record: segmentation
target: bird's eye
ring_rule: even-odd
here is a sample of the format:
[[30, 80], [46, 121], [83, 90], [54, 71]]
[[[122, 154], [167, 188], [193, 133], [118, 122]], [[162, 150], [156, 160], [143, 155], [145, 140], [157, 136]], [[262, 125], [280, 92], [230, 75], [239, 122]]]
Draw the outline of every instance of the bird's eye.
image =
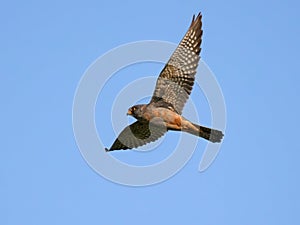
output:
[[136, 107], [131, 108], [133, 109], [134, 112], [136, 109]]

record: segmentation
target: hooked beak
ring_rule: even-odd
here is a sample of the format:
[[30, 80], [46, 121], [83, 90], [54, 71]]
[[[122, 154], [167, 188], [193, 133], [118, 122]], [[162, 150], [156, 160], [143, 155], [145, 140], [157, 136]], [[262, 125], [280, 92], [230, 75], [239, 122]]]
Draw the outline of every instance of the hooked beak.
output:
[[127, 115], [132, 115], [132, 111], [129, 109], [127, 113]]

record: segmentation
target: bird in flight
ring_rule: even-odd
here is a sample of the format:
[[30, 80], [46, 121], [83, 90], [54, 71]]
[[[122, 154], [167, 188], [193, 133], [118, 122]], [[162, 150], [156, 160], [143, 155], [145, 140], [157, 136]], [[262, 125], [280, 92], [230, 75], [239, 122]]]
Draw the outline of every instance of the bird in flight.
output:
[[168, 131], [183, 131], [203, 138], [211, 142], [221, 142], [223, 135], [221, 131], [195, 124], [185, 118], [181, 115], [184, 106], [193, 88], [196, 72], [200, 58], [201, 45], [202, 39], [202, 16], [200, 12], [196, 18], [194, 15], [192, 21], [188, 30], [158, 77], [153, 95], [149, 103], [136, 105], [128, 109], [127, 115], [133, 116], [137, 121], [128, 126], [122, 131], [109, 149], [105, 148], [106, 151], [121, 150], [136, 148], [157, 140], [161, 137]]

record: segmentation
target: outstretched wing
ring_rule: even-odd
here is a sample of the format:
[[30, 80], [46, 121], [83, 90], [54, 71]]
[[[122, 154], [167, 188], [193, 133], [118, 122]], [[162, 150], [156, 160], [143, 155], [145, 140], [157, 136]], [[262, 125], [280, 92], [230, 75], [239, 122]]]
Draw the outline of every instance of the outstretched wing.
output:
[[106, 151], [110, 151], [124, 149], [130, 149], [139, 147], [156, 140], [163, 136], [166, 132], [167, 131], [165, 127], [151, 123], [142, 123], [138, 121], [136, 121], [136, 122], [128, 126], [120, 133], [118, 137], [113, 144], [110, 149], [105, 149]]
[[182, 113], [182, 110], [192, 90], [194, 83], [196, 71], [200, 58], [199, 53], [200, 55], [201, 48], [200, 47], [202, 39], [202, 15], [199, 13], [197, 17], [193, 16], [192, 22], [187, 32], [168, 62], [160, 74], [157, 80], [155, 89], [150, 103], [155, 103], [161, 101], [165, 102], [173, 107], [176, 112], [180, 114]]

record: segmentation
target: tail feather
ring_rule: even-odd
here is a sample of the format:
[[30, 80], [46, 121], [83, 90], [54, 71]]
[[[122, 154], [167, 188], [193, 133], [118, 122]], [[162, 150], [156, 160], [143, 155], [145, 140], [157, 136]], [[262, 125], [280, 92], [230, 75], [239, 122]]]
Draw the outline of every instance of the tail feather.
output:
[[221, 141], [224, 135], [221, 131], [209, 128], [195, 124], [193, 124], [197, 129], [197, 131], [193, 130], [194, 131], [188, 131], [188, 132], [203, 138], [210, 141], [214, 143], [218, 142], [222, 142]]

